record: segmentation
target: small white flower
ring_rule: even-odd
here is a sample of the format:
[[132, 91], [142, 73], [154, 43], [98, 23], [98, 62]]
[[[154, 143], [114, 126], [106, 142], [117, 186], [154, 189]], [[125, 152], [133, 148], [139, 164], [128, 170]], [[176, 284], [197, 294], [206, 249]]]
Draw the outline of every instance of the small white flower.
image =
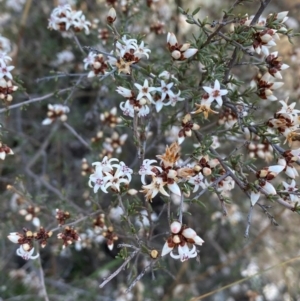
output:
[[33, 256], [32, 254], [34, 253], [34, 249], [33, 247], [30, 251], [26, 251], [24, 250], [22, 245], [16, 250], [16, 254], [21, 257], [25, 260], [33, 259], [33, 260], [39, 257], [39, 256], [38, 252], [37, 254]]
[[172, 90], [171, 89], [174, 84], [173, 82], [168, 83], [168, 84], [163, 80], [161, 80], [161, 87], [155, 89], [157, 90], [157, 91], [161, 93], [161, 101], [163, 101], [167, 96], [171, 97], [169, 96], [174, 96], [174, 94]]
[[123, 96], [124, 97], [128, 99], [129, 98], [133, 97], [132, 91], [128, 89], [121, 86], [119, 86], [118, 88], [117, 86], [116, 92]]
[[203, 189], [204, 189], [206, 185], [205, 184], [203, 180], [204, 178], [202, 174], [203, 173], [199, 173], [193, 177], [190, 178], [188, 182], [189, 183], [193, 185], [194, 185], [193, 193], [194, 193], [201, 187]]
[[134, 84], [139, 91], [139, 92], [136, 99], [138, 100], [142, 98], [142, 97], [146, 97], [147, 99], [153, 103], [153, 101], [152, 97], [150, 93], [154, 91], [156, 91], [157, 88], [153, 87], [149, 87], [149, 84], [147, 78], [146, 80], [145, 78], [144, 83], [142, 87], [141, 85], [136, 83]]
[[194, 240], [195, 244], [200, 245], [200, 246], [204, 243], [204, 239], [203, 241], [192, 228], [187, 228], [183, 230], [182, 234], [185, 238], [192, 239]]
[[14, 243], [18, 243], [20, 238], [24, 237], [23, 236], [17, 232], [14, 232], [10, 233], [7, 237], [10, 241]]
[[97, 56], [94, 52], [90, 52], [87, 57], [83, 60], [84, 64], [84, 69], [87, 70], [88, 66], [93, 65], [96, 55]]
[[209, 94], [209, 98], [208, 98], [207, 102], [211, 102], [214, 100], [216, 100], [219, 106], [222, 106], [223, 103], [222, 96], [227, 94], [228, 92], [228, 90], [224, 89], [220, 89], [220, 84], [218, 80], [216, 78], [213, 88], [209, 87], [203, 86], [203, 89]]
[[146, 48], [145, 48], [144, 44], [143, 40], [139, 46], [138, 45], [134, 53], [134, 56], [139, 59], [141, 59], [144, 55], [148, 60], [149, 56], [148, 53], [152, 52], [151, 51], [150, 49]]
[[12, 66], [6, 66], [6, 64], [2, 62], [0, 62], [1, 63], [0, 70], [0, 78], [6, 77], [12, 80], [13, 78], [10, 72], [12, 70], [16, 67]]
[[289, 196], [291, 201], [294, 202], [298, 201], [300, 197], [293, 193], [299, 190], [297, 186], [296, 187], [296, 183], [295, 180], [292, 180], [290, 184], [286, 183], [287, 182], [282, 181], [282, 183], [285, 189], [284, 190], [290, 193]]
[[164, 182], [162, 178], [153, 176], [152, 181], [149, 185], [143, 185], [142, 187], [144, 190], [142, 192], [146, 193], [146, 199], [151, 201], [159, 192], [164, 195], [168, 197], [170, 196], [164, 188], [165, 184], [167, 184], [168, 183]]
[[139, 173], [141, 176], [141, 182], [145, 185], [146, 185], [145, 176], [148, 175], [155, 176], [155, 173], [151, 170], [154, 168], [158, 169], [161, 173], [162, 171], [161, 167], [157, 166], [151, 166], [152, 163], [157, 163], [157, 161], [155, 160], [145, 159], [144, 158], [143, 163], [140, 167]]
[[182, 245], [184, 246], [179, 245], [178, 248], [178, 254], [174, 254], [173, 251], [170, 254], [171, 257], [175, 259], [180, 259], [182, 263], [190, 258], [194, 258], [197, 256], [197, 252], [196, 247], [194, 244], [190, 250], [187, 244]]

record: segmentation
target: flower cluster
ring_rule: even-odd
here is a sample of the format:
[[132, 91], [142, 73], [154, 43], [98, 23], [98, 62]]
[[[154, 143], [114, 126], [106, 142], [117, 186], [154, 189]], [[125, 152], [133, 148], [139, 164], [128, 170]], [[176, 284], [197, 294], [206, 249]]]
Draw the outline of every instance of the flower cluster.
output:
[[66, 114], [70, 111], [69, 107], [59, 104], [51, 105], [53, 104], [48, 104], [48, 107], [47, 118], [43, 120], [42, 124], [44, 125], [48, 125], [52, 123], [57, 119], [59, 119], [63, 122], [65, 122], [67, 120], [67, 116]]
[[76, 32], [79, 32], [83, 30], [85, 31], [85, 34], [89, 34], [90, 26], [91, 28], [91, 24], [88, 20], [87, 22], [85, 15], [80, 11], [72, 10], [71, 6], [68, 4], [62, 4], [55, 8], [52, 12], [49, 19], [48, 28], [51, 29], [59, 31], [67, 31], [71, 29], [72, 29]]
[[288, 104], [288, 98], [284, 101], [278, 101], [282, 104], [282, 108], [274, 114], [274, 118], [269, 119], [267, 123], [269, 127], [277, 129], [279, 133], [285, 136], [290, 145], [294, 140], [299, 140], [299, 133], [297, 132], [299, 128], [300, 122], [299, 116], [300, 110], [296, 109], [295, 108], [296, 103], [295, 102], [289, 105]]
[[212, 110], [210, 108], [213, 101], [216, 101], [219, 106], [222, 107], [223, 102], [222, 97], [228, 93], [228, 90], [224, 89], [220, 89], [220, 83], [216, 78], [213, 88], [205, 86], [203, 86], [203, 89], [207, 92], [203, 94], [200, 104], [195, 104], [196, 108], [197, 107], [196, 111], [191, 112], [192, 114], [196, 114], [203, 113], [206, 120], [208, 117], [209, 113], [213, 113], [217, 114], [217, 112]]
[[66, 220], [70, 218], [70, 213], [67, 211], [63, 211], [59, 209], [56, 209], [56, 213], [55, 217], [58, 222], [59, 226], [61, 226], [65, 224]]
[[[174, 142], [171, 146], [166, 148], [166, 151], [164, 155], [157, 155], [157, 158], [161, 159], [161, 163], [160, 166], [150, 165], [157, 162], [156, 160], [145, 159], [142, 164], [140, 168], [139, 173], [141, 176], [141, 180], [144, 185], [142, 186], [143, 190], [141, 192], [145, 194], [146, 200], [151, 201], [159, 192], [165, 196], [169, 196], [168, 192], [165, 190], [164, 186], [167, 186], [170, 191], [177, 195], [181, 195], [181, 191], [177, 183], [182, 179], [180, 178], [186, 179], [190, 176], [194, 174], [193, 168], [180, 168], [175, 165], [179, 159], [179, 146], [177, 142]], [[152, 180], [150, 184], [146, 185], [145, 176], [151, 176]]]
[[107, 125], [112, 128], [114, 128], [119, 124], [123, 121], [122, 120], [117, 114], [117, 107], [113, 107], [110, 111], [111, 112], [104, 112], [100, 114], [100, 119], [103, 124]]
[[1, 143], [3, 142], [0, 142], [0, 143], [0, 159], [3, 160], [6, 158], [6, 155], [12, 155], [14, 154], [12, 150], [6, 145]]
[[[221, 176], [225, 174], [225, 170], [221, 167], [218, 159], [211, 159], [207, 156], [201, 156], [197, 161], [192, 164], [188, 164], [185, 166], [178, 166], [178, 162], [180, 158], [179, 153], [179, 146], [178, 142], [174, 142], [170, 147], [167, 146], [165, 154], [155, 156], [161, 160], [160, 166], [151, 164], [158, 162], [155, 160], [145, 159], [140, 168], [139, 173], [141, 176], [141, 181], [143, 184], [141, 192], [145, 194], [146, 200], [151, 201], [159, 192], [166, 196], [170, 196], [168, 192], [165, 189], [166, 187], [173, 193], [179, 197], [182, 193], [178, 184], [182, 182], [190, 184], [193, 188], [193, 193], [197, 192], [200, 187], [204, 189], [209, 186], [212, 181], [213, 183], [217, 176]], [[218, 181], [216, 188], [220, 193], [225, 193], [233, 189], [235, 184], [231, 176], [227, 176], [222, 181]], [[151, 176], [152, 180], [150, 184], [146, 185], [146, 176]]]
[[63, 249], [68, 246], [72, 244], [75, 241], [80, 241], [80, 237], [76, 230], [71, 227], [67, 226], [61, 233], [57, 234], [57, 238], [62, 240], [63, 242]]
[[[89, 186], [93, 188], [95, 194], [100, 188], [103, 192], [108, 193], [107, 189], [110, 187], [114, 192], [120, 192], [121, 186], [123, 183], [127, 188], [132, 178], [131, 174], [133, 173], [132, 169], [125, 165], [125, 163], [121, 161], [120, 163], [117, 158], [113, 158], [109, 159], [107, 156], [103, 158], [102, 162], [95, 162], [91, 165], [95, 166], [95, 172], [90, 175], [89, 182]], [[112, 163], [117, 162], [119, 163]]]
[[20, 215], [25, 216], [25, 220], [28, 221], [32, 221], [32, 224], [37, 227], [41, 226], [40, 225], [40, 219], [36, 216], [40, 211], [40, 207], [34, 206], [29, 206], [25, 209], [21, 209], [19, 212]]
[[169, 72], [165, 71], [159, 74], [160, 82], [160, 87], [149, 86], [149, 82], [148, 79], [145, 79], [143, 85], [136, 83], [134, 85], [138, 91], [137, 92], [133, 91], [121, 86], [118, 87], [116, 91], [128, 100], [125, 102], [121, 102], [120, 107], [123, 112], [124, 116], [134, 117], [135, 111], [138, 117], [143, 117], [147, 116], [150, 112], [150, 104], [154, 105], [157, 112], [160, 112], [164, 106], [175, 106], [179, 101], [183, 101], [185, 98], [180, 97], [181, 91], [179, 90], [176, 94], [172, 89], [175, 83], [169, 80], [172, 79], [177, 80], [173, 78]]
[[10, 235], [8, 235], [8, 238], [11, 242], [16, 243], [20, 245], [21, 246], [17, 249], [16, 254], [26, 260], [39, 258], [39, 254], [33, 255], [34, 251], [34, 249], [33, 244], [34, 240], [39, 241], [40, 244], [43, 249], [46, 245], [48, 239], [52, 236], [52, 232], [51, 231], [47, 231], [42, 227], [41, 227], [38, 232], [33, 233], [33, 232], [25, 228], [23, 228], [23, 233], [15, 232], [10, 233]]
[[7, 53], [0, 50], [0, 99], [1, 99], [7, 102], [11, 102], [13, 98], [12, 95], [18, 88], [17, 86], [13, 85], [13, 78], [11, 73], [9, 72], [11, 71], [16, 67], [12, 66], [7, 65], [12, 59], [11, 57], [7, 55]]
[[174, 60], [185, 60], [191, 57], [197, 53], [198, 51], [198, 49], [194, 48], [190, 48], [190, 43], [180, 44], [178, 42], [176, 37], [174, 33], [170, 33], [170, 31], [167, 36], [167, 44], [168, 48], [171, 53], [171, 55]]
[[149, 58], [149, 54], [151, 50], [145, 47], [145, 43], [142, 40], [139, 45], [137, 39], [127, 38], [125, 34], [121, 39], [121, 40], [116, 42], [116, 50], [113, 56], [108, 56], [108, 62], [112, 67], [117, 67], [119, 73], [131, 74], [131, 65], [136, 63], [140, 61], [144, 57]]
[[258, 188], [257, 186], [258, 191], [252, 191], [251, 194], [251, 202], [252, 206], [254, 206], [258, 200], [262, 191], [264, 194], [269, 195], [276, 195], [277, 193], [275, 187], [269, 182], [272, 180], [284, 169], [284, 166], [280, 165], [276, 165], [272, 166], [266, 167], [256, 172], [257, 181], [258, 183]]
[[[260, 20], [257, 25], [261, 27], [265, 27], [265, 30], [255, 26], [255, 32], [253, 35], [253, 39], [252, 50], [258, 54], [262, 53], [265, 57], [269, 55], [269, 48], [270, 48], [276, 45], [276, 40], [279, 40], [279, 36], [276, 31], [285, 32], [286, 28], [284, 24], [288, 19], [287, 14], [289, 13], [286, 11], [274, 15], [272, 14], [265, 20]], [[249, 26], [253, 18], [251, 17], [243, 24]]]
[[272, 77], [270, 73], [267, 72], [263, 74], [265, 75], [258, 74], [251, 82], [251, 84], [252, 88], [256, 88], [258, 96], [262, 99], [266, 99], [272, 101], [276, 101], [277, 97], [273, 94], [274, 90], [276, 90], [280, 88], [285, 83], [281, 82], [276, 82], [274, 81], [274, 77]]
[[[188, 227], [177, 221], [173, 221], [170, 226], [171, 234], [164, 245], [162, 251], [161, 256], [165, 256], [165, 255], [170, 253], [170, 256], [175, 259], [180, 259], [182, 263], [190, 258], [193, 258], [197, 256], [197, 250], [195, 245], [201, 246], [204, 242], [197, 234], [193, 229]], [[177, 248], [178, 254], [174, 254], [174, 249]]]
[[108, 66], [102, 54], [97, 54], [93, 52], [90, 52], [87, 57], [83, 60], [84, 64], [84, 69], [87, 70], [90, 66], [92, 70], [89, 72], [87, 77], [89, 78], [97, 76], [103, 74], [101, 75], [105, 74], [106, 70], [107, 70]]

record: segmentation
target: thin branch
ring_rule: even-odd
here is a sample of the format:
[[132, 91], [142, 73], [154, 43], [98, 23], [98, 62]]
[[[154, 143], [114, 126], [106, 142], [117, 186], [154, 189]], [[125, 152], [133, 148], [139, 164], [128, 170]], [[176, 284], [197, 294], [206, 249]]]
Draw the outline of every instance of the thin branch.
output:
[[119, 268], [113, 273], [102, 282], [99, 286], [101, 288], [102, 288], [115, 277], [119, 274], [132, 259], [138, 254], [140, 250], [135, 250], [134, 252], [130, 254]]
[[42, 266], [41, 259], [40, 255], [38, 258], [39, 264], [39, 275], [41, 287], [42, 294], [44, 298], [45, 301], [49, 301], [49, 299], [46, 288], [45, 283], [44, 272]]
[[91, 146], [76, 132], [74, 128], [70, 126], [67, 122], [63, 122], [63, 125], [78, 139], [84, 146], [90, 150], [92, 150]]
[[145, 267], [142, 271], [134, 280], [130, 285], [126, 291], [126, 293], [130, 292], [132, 289], [140, 279], [144, 276], [148, 269], [152, 267], [159, 259], [157, 259], [153, 261]]
[[20, 107], [36, 102], [44, 100], [52, 97], [56, 95], [59, 95], [68, 91], [72, 89], [74, 87], [69, 87], [56, 92], [47, 94], [43, 96], [31, 99], [30, 99], [26, 101], [9, 106], [5, 108], [0, 109], [0, 113], [6, 112], [12, 109], [14, 109]]

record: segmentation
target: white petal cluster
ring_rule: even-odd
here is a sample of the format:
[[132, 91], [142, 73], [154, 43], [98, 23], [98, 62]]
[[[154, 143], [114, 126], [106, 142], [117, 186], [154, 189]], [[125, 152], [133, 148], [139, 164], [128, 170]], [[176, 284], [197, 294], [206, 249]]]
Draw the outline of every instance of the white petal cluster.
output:
[[171, 53], [171, 55], [174, 60], [185, 60], [195, 55], [198, 51], [198, 49], [194, 48], [190, 48], [190, 44], [188, 43], [182, 44], [182, 45], [178, 43], [177, 39], [174, 33], [170, 33], [170, 31], [167, 36], [167, 44], [168, 48]]
[[55, 8], [52, 12], [49, 19], [48, 28], [51, 29], [59, 31], [67, 31], [71, 29], [72, 29], [76, 32], [84, 30], [85, 34], [89, 34], [89, 31], [91, 26], [91, 22], [87, 21], [85, 15], [80, 11], [72, 10], [71, 6], [68, 4], [62, 4]]
[[111, 186], [111, 189], [115, 191], [120, 192], [120, 188], [121, 184], [128, 186], [132, 178], [131, 174], [134, 172], [123, 162], [119, 162], [118, 158], [113, 158], [109, 159], [107, 156], [103, 158], [102, 162], [95, 162], [91, 164], [95, 167], [95, 172], [90, 175], [89, 182], [89, 186], [93, 188], [95, 194], [100, 188], [104, 193], [108, 193], [107, 189]]
[[[193, 258], [197, 256], [197, 250], [195, 244], [200, 246], [205, 242], [197, 234], [194, 230], [183, 225], [177, 221], [173, 221], [170, 226], [171, 232], [171, 236], [167, 240], [163, 247], [162, 251], [161, 256], [164, 256], [170, 253], [170, 256], [175, 259], [179, 259], [183, 262], [189, 259], [189, 258]], [[177, 248], [177, 254], [173, 252]]]
[[109, 56], [108, 61], [109, 62], [111, 66], [116, 66], [119, 60], [122, 59], [126, 62], [131, 62], [135, 63], [137, 62], [144, 57], [148, 59], [149, 58], [149, 54], [151, 50], [145, 47], [143, 40], [139, 45], [137, 40], [132, 38], [128, 38], [125, 34], [121, 39], [122, 42], [118, 41], [116, 42], [116, 46], [115, 57], [111, 56]]
[[[174, 86], [174, 82], [167, 82], [166, 71], [160, 74], [159, 77], [164, 78], [160, 82], [160, 87], [150, 86], [148, 79], [145, 79], [143, 84], [135, 83], [134, 85], [137, 90], [137, 96], [134, 91], [121, 86], [118, 87], [116, 91], [121, 95], [126, 98], [127, 98], [127, 102], [121, 102], [120, 107], [123, 112], [124, 116], [134, 117], [135, 111], [139, 117], [143, 117], [148, 115], [150, 112], [149, 104], [153, 104], [157, 112], [160, 112], [164, 106], [175, 106], [179, 102], [184, 100], [184, 98], [180, 96], [181, 92], [180, 90], [176, 93], [172, 90]], [[173, 78], [170, 75], [169, 78]]]
[[59, 119], [63, 122], [65, 122], [67, 119], [67, 115], [70, 111], [69, 107], [59, 104], [53, 104], [55, 105], [49, 104], [48, 107], [47, 118], [42, 121], [43, 126], [44, 125], [48, 125], [52, 123], [57, 119]]

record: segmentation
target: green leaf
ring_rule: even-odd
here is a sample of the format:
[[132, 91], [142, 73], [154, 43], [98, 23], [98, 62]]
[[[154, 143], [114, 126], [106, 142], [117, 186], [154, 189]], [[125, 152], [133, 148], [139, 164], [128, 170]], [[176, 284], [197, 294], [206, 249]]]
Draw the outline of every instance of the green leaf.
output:
[[193, 16], [195, 15], [200, 11], [201, 7], [196, 8], [192, 13], [192, 17]]

